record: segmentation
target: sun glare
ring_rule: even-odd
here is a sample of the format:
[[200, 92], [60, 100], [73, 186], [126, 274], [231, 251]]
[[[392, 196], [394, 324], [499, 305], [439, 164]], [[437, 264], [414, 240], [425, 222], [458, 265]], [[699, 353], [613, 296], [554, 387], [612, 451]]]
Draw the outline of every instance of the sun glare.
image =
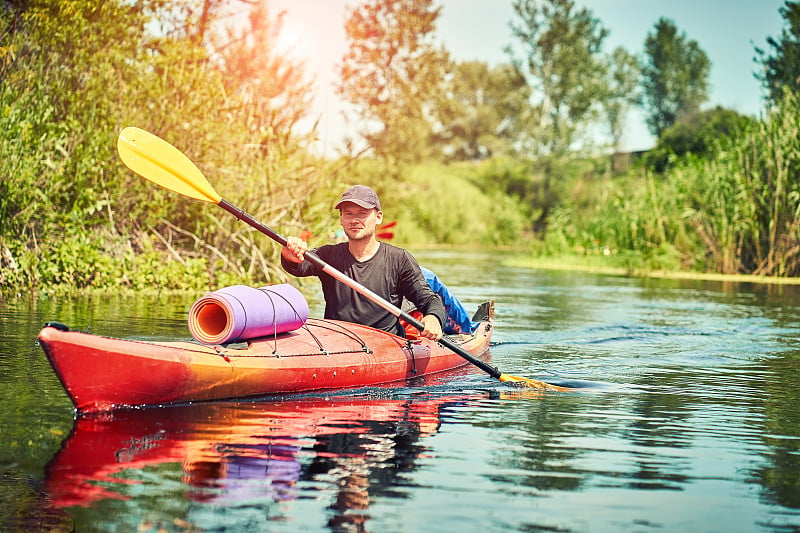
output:
[[276, 50], [279, 54], [284, 54], [300, 60], [307, 61], [310, 56], [310, 49], [308, 45], [308, 40], [305, 36], [306, 32], [287, 14], [283, 19], [283, 24], [277, 37]]
[[[266, 8], [269, 22], [278, 31], [272, 35], [272, 52], [291, 62], [301, 63], [307, 79], [312, 82], [315, 94], [310, 115], [311, 124], [318, 122], [318, 132], [321, 137], [338, 139], [344, 135], [345, 126], [343, 122], [340, 102], [335, 93], [337, 63], [341, 61], [346, 49], [346, 41], [344, 27], [345, 4], [348, 0], [260, 0]], [[246, 28], [250, 11], [240, 3], [235, 14], [227, 20]], [[325, 141], [325, 150], [336, 143]], [[248, 3], [251, 10], [253, 5]]]

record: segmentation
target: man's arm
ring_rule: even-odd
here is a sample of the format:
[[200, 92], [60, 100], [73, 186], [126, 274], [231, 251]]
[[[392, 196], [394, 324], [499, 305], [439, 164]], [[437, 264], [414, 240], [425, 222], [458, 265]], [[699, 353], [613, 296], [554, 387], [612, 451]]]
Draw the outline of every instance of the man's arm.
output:
[[317, 275], [317, 269], [309, 262], [305, 261], [304, 255], [307, 250], [307, 243], [303, 240], [297, 237], [288, 237], [286, 246], [283, 246], [281, 252], [281, 265], [288, 273], [298, 277], [303, 277]]

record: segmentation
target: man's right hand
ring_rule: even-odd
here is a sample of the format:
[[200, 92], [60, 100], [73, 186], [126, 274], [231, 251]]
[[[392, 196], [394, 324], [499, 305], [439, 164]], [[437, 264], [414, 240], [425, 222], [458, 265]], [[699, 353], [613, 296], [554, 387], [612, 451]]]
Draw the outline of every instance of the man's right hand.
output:
[[287, 237], [287, 244], [282, 249], [282, 256], [290, 262], [299, 263], [304, 262], [304, 255], [307, 250], [307, 243], [303, 240], [297, 237]]

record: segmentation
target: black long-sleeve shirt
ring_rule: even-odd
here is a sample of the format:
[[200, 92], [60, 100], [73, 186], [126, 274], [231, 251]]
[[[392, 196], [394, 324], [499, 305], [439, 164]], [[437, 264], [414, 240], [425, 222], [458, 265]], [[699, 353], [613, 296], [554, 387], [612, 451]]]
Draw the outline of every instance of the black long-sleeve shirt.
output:
[[[313, 250], [322, 260], [399, 308], [404, 297], [413, 303], [424, 315], [433, 314], [444, 324], [446, 314], [441, 298], [432, 291], [425, 279], [418, 264], [411, 254], [404, 249], [382, 242], [374, 256], [363, 262], [358, 261], [350, 254], [347, 242], [331, 245], [326, 245]], [[322, 271], [308, 261], [294, 263], [282, 257], [280, 262], [287, 272], [298, 277], [319, 276], [325, 300], [325, 318], [362, 324], [403, 336], [403, 329], [395, 316], [349, 287]]]

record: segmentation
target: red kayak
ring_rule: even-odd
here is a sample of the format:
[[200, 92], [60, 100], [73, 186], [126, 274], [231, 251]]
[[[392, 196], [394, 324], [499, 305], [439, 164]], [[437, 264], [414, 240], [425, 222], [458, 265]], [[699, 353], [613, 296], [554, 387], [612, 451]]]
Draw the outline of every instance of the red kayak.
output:
[[[50, 323], [41, 330], [38, 338], [51, 364], [78, 412], [87, 413], [134, 406], [157, 405], [283, 394], [319, 390], [353, 388], [399, 382], [415, 377], [444, 371], [468, 364], [464, 358], [436, 342], [422, 338], [410, 340], [365, 326], [331, 320], [309, 319], [303, 327], [293, 331], [233, 344], [209, 346], [192, 341], [162, 342], [115, 339], [69, 330], [61, 324]], [[487, 317], [472, 335], [454, 335], [449, 339], [477, 358], [488, 360], [491, 334], [491, 304], [486, 304]]]

